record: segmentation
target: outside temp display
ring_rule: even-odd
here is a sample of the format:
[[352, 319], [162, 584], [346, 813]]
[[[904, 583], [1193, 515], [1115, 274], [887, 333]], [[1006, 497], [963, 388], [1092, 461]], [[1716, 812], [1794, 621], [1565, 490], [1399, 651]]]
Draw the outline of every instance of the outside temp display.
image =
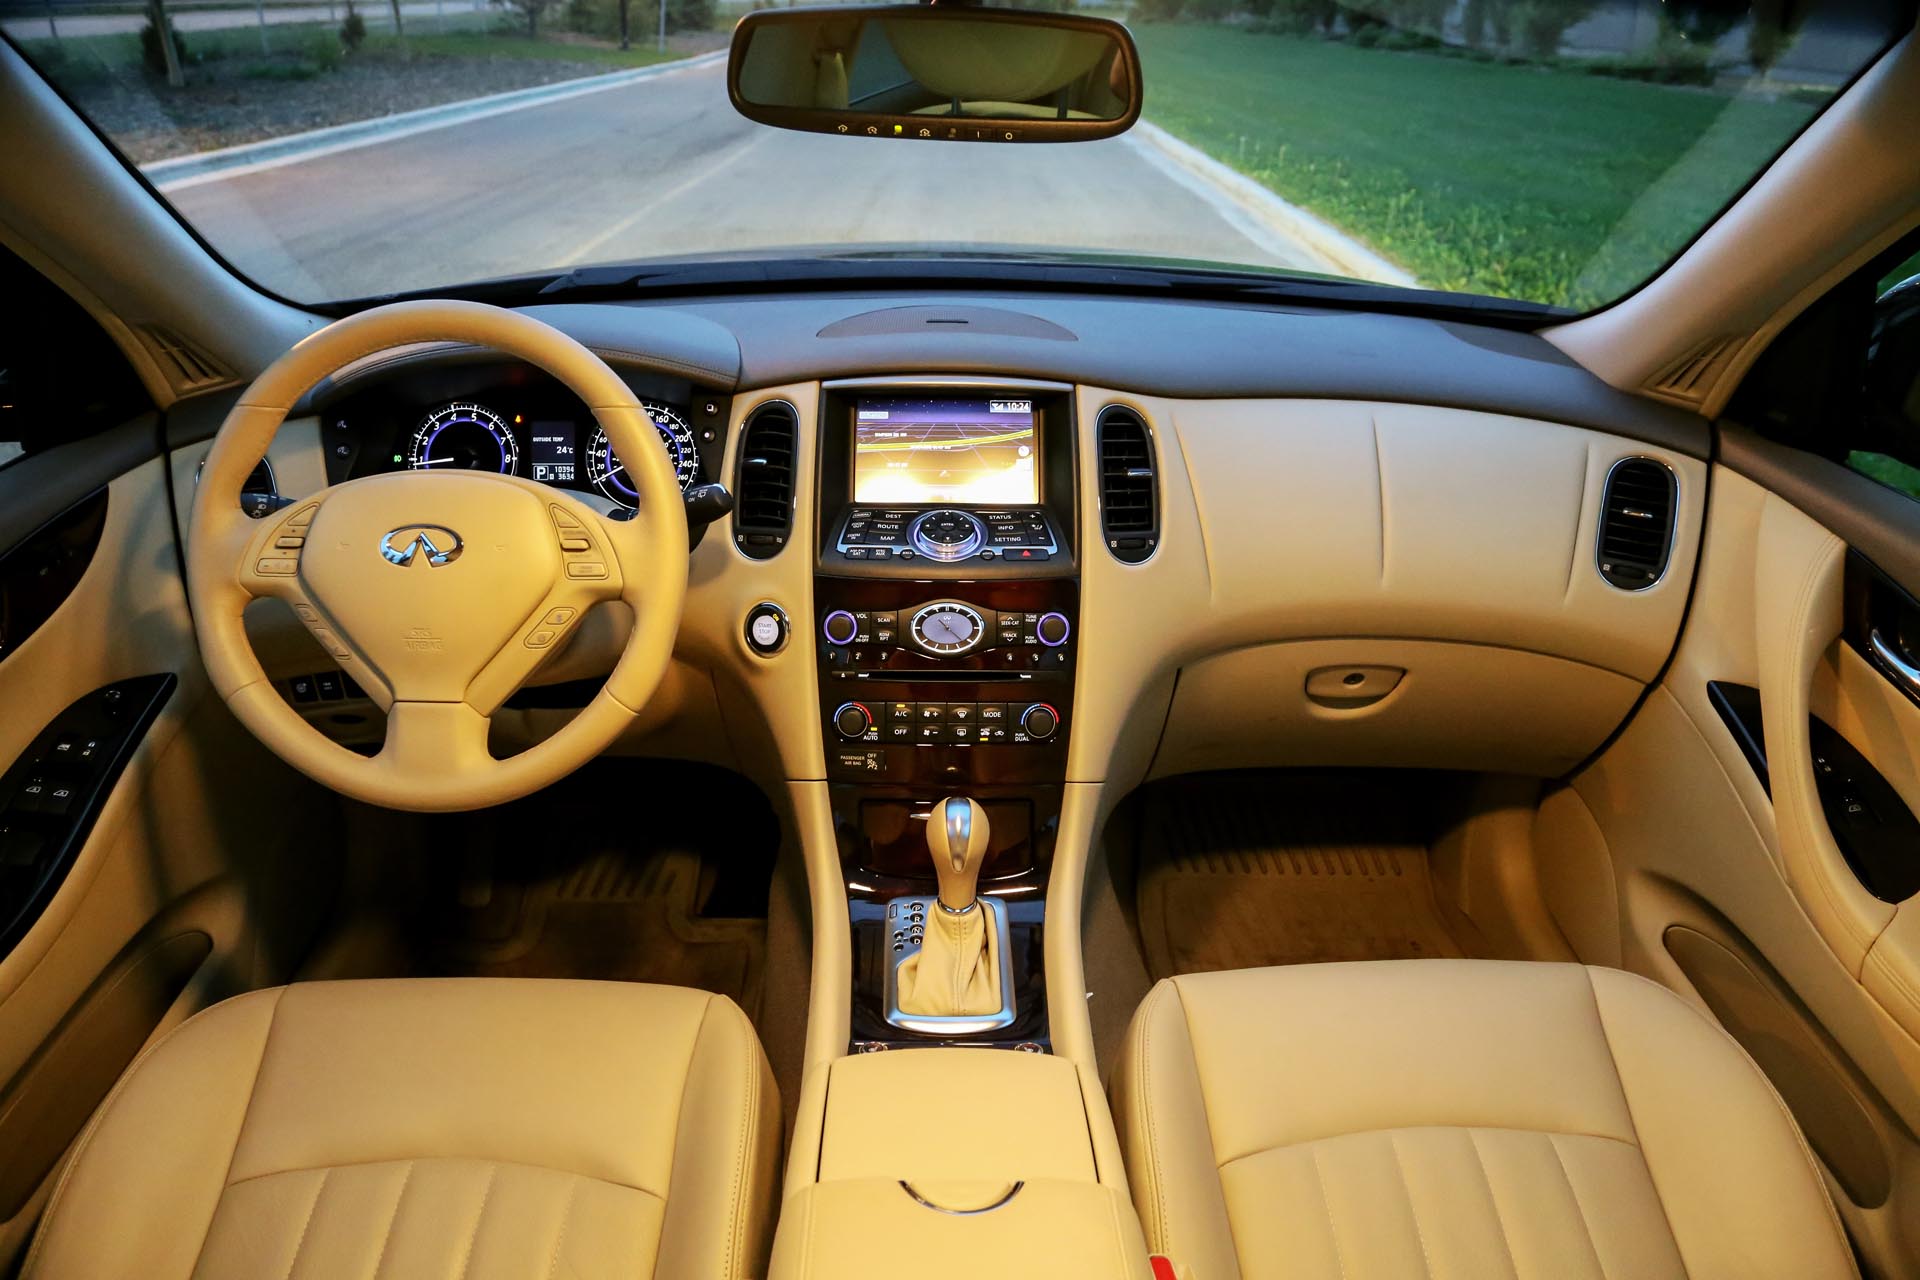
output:
[[1038, 502], [1037, 425], [1031, 398], [998, 397], [916, 399], [890, 397], [862, 399], [855, 404], [853, 502], [876, 506], [952, 504], [962, 506], [1029, 505]]
[[528, 455], [533, 479], [539, 482], [569, 484], [575, 483], [578, 463], [574, 427], [572, 422], [533, 422], [528, 429], [529, 442]]

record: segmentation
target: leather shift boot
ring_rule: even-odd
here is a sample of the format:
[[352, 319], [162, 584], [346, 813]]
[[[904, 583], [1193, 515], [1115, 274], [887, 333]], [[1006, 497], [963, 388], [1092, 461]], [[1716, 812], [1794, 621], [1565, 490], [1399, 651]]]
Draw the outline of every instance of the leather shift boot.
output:
[[897, 975], [900, 1009], [905, 1013], [927, 1016], [982, 1015], [1000, 1010], [1003, 996], [999, 988], [999, 964], [997, 932], [990, 927], [986, 907], [978, 902], [963, 915], [954, 916], [935, 905], [930, 911], [921, 951], [901, 964]]

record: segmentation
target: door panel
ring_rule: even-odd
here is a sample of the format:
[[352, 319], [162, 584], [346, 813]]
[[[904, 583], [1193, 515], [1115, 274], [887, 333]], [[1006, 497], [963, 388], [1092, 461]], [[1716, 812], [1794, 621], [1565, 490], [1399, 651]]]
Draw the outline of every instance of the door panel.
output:
[[[42, 732], [74, 704], [117, 682], [157, 676], [172, 684], [149, 728], [132, 736], [125, 764], [43, 906], [10, 947], [0, 941], [0, 1128], [30, 1121], [31, 1142], [0, 1147], [0, 1187], [6, 1187], [10, 1220], [0, 1220], [0, 1274], [23, 1247], [45, 1194], [48, 1154], [64, 1151], [98, 1100], [103, 1071], [62, 1068], [74, 1045], [109, 1045], [115, 1059], [214, 999], [283, 977], [312, 932], [314, 914], [329, 900], [338, 804], [258, 747], [209, 690], [197, 653], [180, 568], [166, 458], [150, 419], [140, 430], [149, 447], [130, 460], [85, 440], [27, 457], [0, 470], [0, 511], [61, 512], [105, 488], [105, 512], [91, 557], [32, 632], [0, 654], [0, 775], [0, 825], [49, 827], [37, 817], [20, 818], [21, 789], [11, 780], [53, 764], [58, 741]], [[206, 938], [205, 954], [189, 967], [167, 965], [164, 981], [131, 987], [109, 976], [154, 950], [177, 957], [170, 940], [198, 933]], [[107, 478], [97, 473], [108, 461], [123, 468]]]
[[[1920, 711], [1843, 640], [1847, 539], [1798, 505], [1725, 466], [1715, 466], [1700, 565], [1687, 624], [1666, 676], [1620, 739], [1571, 785], [1607, 845], [1617, 883], [1618, 915], [1609, 922], [1563, 894], [1554, 909], [1579, 920], [1568, 936], [1604, 938], [1614, 928], [1625, 964], [1690, 994], [1755, 1044], [1755, 1055], [1839, 1173], [1830, 1188], [1872, 1275], [1910, 1275], [1920, 1271], [1920, 1004], [1905, 989], [1907, 958], [1920, 956], [1920, 938], [1906, 940], [1917, 902], [1885, 903], [1860, 883], [1838, 844], [1816, 781], [1810, 716], [1833, 728], [1913, 811], [1920, 812]], [[1766, 782], [1715, 705], [1710, 683], [1759, 689]], [[1578, 829], [1560, 812], [1537, 844], [1551, 858], [1556, 832]]]

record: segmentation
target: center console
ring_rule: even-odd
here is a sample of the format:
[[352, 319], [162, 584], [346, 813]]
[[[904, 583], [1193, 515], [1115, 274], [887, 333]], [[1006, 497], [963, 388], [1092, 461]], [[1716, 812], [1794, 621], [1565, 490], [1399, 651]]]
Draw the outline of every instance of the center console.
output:
[[[818, 538], [812, 631], [819, 661], [820, 723], [855, 936], [854, 1048], [864, 1050], [946, 1043], [1046, 1050], [1048, 1043], [1041, 957], [1045, 888], [1066, 770], [1079, 631], [1072, 399], [1058, 384], [876, 379], [828, 385], [823, 394]], [[937, 901], [925, 825], [935, 804], [955, 795], [975, 800], [991, 833], [979, 873], [979, 895], [1007, 938], [995, 960], [1008, 979], [1007, 1006], [995, 1017], [941, 1021], [905, 1015], [894, 1000], [897, 973], [922, 950]]]

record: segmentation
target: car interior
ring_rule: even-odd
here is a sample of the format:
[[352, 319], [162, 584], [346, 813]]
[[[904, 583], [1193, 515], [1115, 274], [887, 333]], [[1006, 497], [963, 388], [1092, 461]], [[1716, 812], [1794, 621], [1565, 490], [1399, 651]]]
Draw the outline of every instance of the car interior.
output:
[[[1920, 463], [1920, 48], [1907, 5], [1854, 76], [1648, 279], [1585, 311], [1423, 288], [1007, 255], [585, 266], [343, 300], [269, 289], [131, 162], [10, 39], [0, 43], [0, 329], [0, 802], [0, 1274], [26, 1277], [962, 1277], [1920, 1277], [1920, 500], [1857, 460]], [[767, 142], [1069, 157], [1152, 116], [1154, 69], [1112, 17], [948, 5], [751, 11], [733, 32], [725, 96]]]

